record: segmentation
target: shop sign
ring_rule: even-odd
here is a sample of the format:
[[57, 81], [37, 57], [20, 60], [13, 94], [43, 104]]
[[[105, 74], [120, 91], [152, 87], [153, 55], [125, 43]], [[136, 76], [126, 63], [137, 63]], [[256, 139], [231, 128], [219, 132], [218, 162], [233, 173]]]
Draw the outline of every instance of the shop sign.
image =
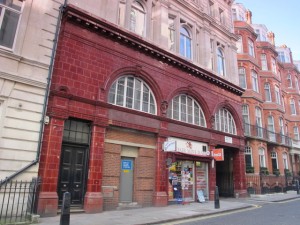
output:
[[232, 145], [232, 137], [225, 136], [225, 142], [227, 143], [231, 143]]
[[164, 141], [163, 147], [164, 151], [171, 152], [178, 152], [195, 155], [204, 156], [209, 156], [210, 154], [209, 150], [208, 152], [208, 147], [206, 143], [190, 141], [188, 140], [173, 138], [169, 138], [165, 143]]
[[223, 148], [219, 148], [221, 149], [213, 149], [212, 154], [212, 155], [216, 161], [224, 161], [224, 153]]

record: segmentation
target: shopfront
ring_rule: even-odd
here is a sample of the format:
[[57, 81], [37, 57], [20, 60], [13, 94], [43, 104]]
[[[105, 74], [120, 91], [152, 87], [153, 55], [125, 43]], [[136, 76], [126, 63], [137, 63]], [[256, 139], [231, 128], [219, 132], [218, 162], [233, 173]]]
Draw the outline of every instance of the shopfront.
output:
[[168, 153], [168, 197], [169, 203], [176, 202], [188, 202], [197, 201], [201, 198], [207, 200], [208, 200], [209, 196], [209, 192], [208, 167], [210, 159], [210, 152], [208, 151], [208, 147], [206, 143], [199, 142], [195, 142], [187, 140], [175, 138], [169, 138], [164, 144], [164, 151]]

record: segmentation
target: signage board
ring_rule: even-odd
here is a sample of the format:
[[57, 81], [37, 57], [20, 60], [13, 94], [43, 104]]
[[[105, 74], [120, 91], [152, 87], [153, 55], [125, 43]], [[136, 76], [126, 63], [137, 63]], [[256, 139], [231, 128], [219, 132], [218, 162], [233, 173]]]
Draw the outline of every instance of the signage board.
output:
[[233, 142], [232, 137], [226, 136], [225, 137], [225, 142], [227, 143], [231, 143], [232, 145]]
[[224, 161], [224, 152], [223, 148], [219, 148], [221, 149], [213, 149], [212, 151], [212, 155], [216, 161]]
[[128, 160], [122, 160], [121, 167], [122, 165], [122, 170], [132, 170], [132, 161]]
[[206, 143], [198, 142], [187, 140], [176, 138], [168, 138], [168, 139], [165, 143], [164, 141], [163, 147], [164, 151], [169, 152], [178, 152], [195, 155], [204, 156], [210, 156], [210, 151], [208, 151], [208, 146]]

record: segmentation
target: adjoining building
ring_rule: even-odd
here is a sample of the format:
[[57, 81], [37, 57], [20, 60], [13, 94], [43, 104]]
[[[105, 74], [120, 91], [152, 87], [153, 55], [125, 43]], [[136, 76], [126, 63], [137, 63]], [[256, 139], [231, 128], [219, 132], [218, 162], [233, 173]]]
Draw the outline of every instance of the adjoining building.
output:
[[297, 145], [299, 138], [298, 130], [299, 124], [299, 89], [298, 83], [299, 77], [299, 72], [293, 62], [292, 55], [290, 49], [285, 46], [279, 47], [275, 47], [275, 37], [274, 33], [268, 31], [267, 27], [262, 24], [252, 24], [252, 13], [239, 3], [235, 3], [232, 8], [234, 20], [235, 33], [239, 35], [238, 48], [238, 66], [240, 85], [245, 91], [242, 96], [242, 109], [245, 137], [245, 154], [247, 187], [248, 193], [266, 193], [272, 191], [283, 191], [292, 186], [293, 179], [298, 179], [299, 171], [299, 146]]
[[164, 206], [179, 201], [198, 201], [198, 194], [207, 199], [213, 200], [216, 184], [221, 196], [246, 195], [245, 176], [244, 136], [241, 114], [241, 97], [243, 90], [238, 85], [236, 50], [237, 36], [232, 33], [231, 7], [232, 1], [223, 0], [213, 1], [164, 1], [144, 0], [95, 1], [87, 0], [83, 2], [70, 0], [65, 8], [60, 29], [56, 59], [53, 73], [47, 112], [49, 123], [45, 128], [39, 171], [42, 182], [38, 203], [38, 213], [44, 216], [56, 215], [57, 209], [61, 204], [63, 193], [68, 190], [72, 195], [71, 206], [82, 208], [88, 213], [133, 206]]

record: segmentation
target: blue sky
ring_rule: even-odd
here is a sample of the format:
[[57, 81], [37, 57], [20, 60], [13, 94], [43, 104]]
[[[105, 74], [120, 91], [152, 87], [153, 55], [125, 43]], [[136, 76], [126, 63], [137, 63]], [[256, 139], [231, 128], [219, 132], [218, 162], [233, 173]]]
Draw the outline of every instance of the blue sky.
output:
[[276, 46], [280, 46], [286, 44], [292, 51], [294, 60], [300, 60], [300, 0], [239, 0], [235, 0], [236, 3], [241, 3], [248, 9], [252, 12], [252, 23], [257, 24], [263, 24], [271, 31], [275, 34], [275, 42]]

